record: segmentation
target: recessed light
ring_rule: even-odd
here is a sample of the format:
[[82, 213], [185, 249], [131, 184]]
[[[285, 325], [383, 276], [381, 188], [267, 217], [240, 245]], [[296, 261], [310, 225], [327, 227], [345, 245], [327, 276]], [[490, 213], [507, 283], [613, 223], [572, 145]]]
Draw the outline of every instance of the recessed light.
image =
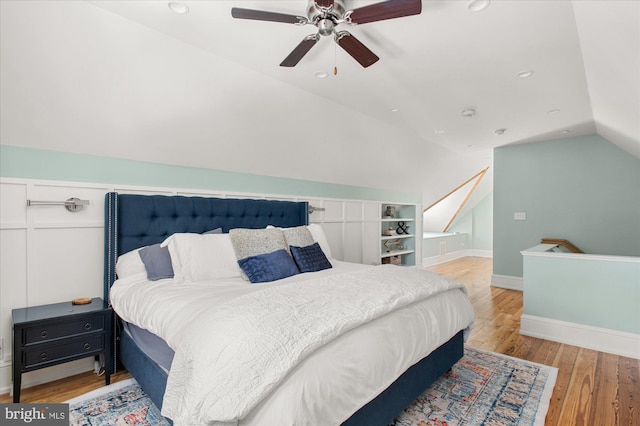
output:
[[533, 73], [533, 71], [531, 70], [525, 70], [527, 71], [522, 71], [517, 74], [517, 77], [521, 78], [525, 78], [530, 77]]
[[566, 134], [570, 133], [570, 130], [565, 129], [565, 130], [560, 131], [561, 134]]
[[444, 134], [445, 132], [445, 130], [435, 130], [435, 132], [433, 133], [438, 134]]
[[503, 135], [506, 131], [508, 129], [504, 128], [499, 128], [501, 129], [496, 129], [494, 132], [495, 135]]
[[169, 1], [168, 6], [174, 13], [181, 14], [186, 14], [190, 11], [189, 10], [188, 6], [184, 3], [180, 2], [170, 2]]
[[474, 12], [478, 12], [483, 10], [487, 8], [490, 4], [490, 0], [474, 0], [470, 2], [467, 5], [468, 10]]
[[466, 109], [461, 112], [461, 115], [466, 118], [471, 118], [475, 116], [476, 112], [474, 109]]
[[395, 107], [393, 107], [389, 109], [391, 110], [389, 111], [396, 113], [394, 112], [399, 112], [399, 108]]
[[556, 114], [560, 112], [560, 110], [558, 109], [552, 109], [547, 111], [548, 114]]
[[328, 77], [328, 73], [326, 72], [319, 71], [314, 74], [316, 78], [323, 79]]

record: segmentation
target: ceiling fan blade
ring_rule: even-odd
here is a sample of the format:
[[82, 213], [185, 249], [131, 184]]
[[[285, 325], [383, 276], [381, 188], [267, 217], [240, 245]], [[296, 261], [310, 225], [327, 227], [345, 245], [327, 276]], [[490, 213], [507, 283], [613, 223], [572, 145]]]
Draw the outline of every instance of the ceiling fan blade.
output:
[[333, 6], [334, 2], [334, 0], [315, 0], [315, 3], [317, 7], [321, 9], [324, 8], [328, 9], [329, 8]]
[[365, 68], [373, 64], [379, 60], [377, 56], [363, 44], [347, 31], [342, 31], [335, 34], [335, 42], [342, 48]]
[[240, 19], [244, 19], [275, 22], [303, 25], [309, 23], [308, 19], [304, 17], [273, 12], [239, 8], [232, 8], [231, 11], [232, 17]]
[[360, 24], [408, 16], [417, 15], [421, 13], [422, 5], [421, 0], [390, 0], [366, 6], [349, 11], [345, 15], [346, 19], [355, 24]]
[[294, 67], [309, 51], [317, 42], [319, 40], [319, 36], [317, 34], [313, 34], [308, 36], [301, 42], [298, 45], [283, 61], [279, 66], [288, 67]]

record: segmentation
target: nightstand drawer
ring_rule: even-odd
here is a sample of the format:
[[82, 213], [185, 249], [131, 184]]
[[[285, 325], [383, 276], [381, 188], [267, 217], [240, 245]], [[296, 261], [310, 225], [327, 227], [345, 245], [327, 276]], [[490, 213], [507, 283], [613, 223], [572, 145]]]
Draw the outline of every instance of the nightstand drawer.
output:
[[95, 333], [80, 339], [71, 339], [62, 341], [56, 345], [35, 345], [24, 351], [24, 367], [28, 368], [39, 364], [43, 364], [53, 362], [71, 357], [83, 357], [95, 352], [100, 352], [104, 350], [104, 334], [100, 333]]
[[67, 337], [80, 334], [103, 330], [104, 328], [104, 314], [89, 316], [83, 319], [75, 319], [71, 321], [49, 324], [44, 324], [33, 327], [28, 327], [23, 330], [24, 336], [24, 345], [43, 342], [63, 337]]

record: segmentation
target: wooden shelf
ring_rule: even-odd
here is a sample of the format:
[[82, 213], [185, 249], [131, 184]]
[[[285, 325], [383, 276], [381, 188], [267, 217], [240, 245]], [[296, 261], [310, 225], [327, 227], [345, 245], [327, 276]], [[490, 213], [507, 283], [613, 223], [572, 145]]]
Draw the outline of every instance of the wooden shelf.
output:
[[385, 235], [381, 236], [381, 240], [388, 240], [399, 239], [412, 238], [416, 236], [413, 234], [401, 234], [399, 235], [395, 235], [389, 236]]
[[391, 257], [393, 256], [404, 255], [414, 253], [414, 250], [396, 250], [389, 252], [385, 252], [381, 253], [381, 258]]

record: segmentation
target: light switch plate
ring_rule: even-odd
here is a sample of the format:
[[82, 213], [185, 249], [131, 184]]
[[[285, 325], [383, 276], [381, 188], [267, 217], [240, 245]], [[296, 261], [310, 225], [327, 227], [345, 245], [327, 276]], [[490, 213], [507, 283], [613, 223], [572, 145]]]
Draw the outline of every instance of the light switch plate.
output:
[[526, 220], [526, 212], [514, 212], [514, 220]]

